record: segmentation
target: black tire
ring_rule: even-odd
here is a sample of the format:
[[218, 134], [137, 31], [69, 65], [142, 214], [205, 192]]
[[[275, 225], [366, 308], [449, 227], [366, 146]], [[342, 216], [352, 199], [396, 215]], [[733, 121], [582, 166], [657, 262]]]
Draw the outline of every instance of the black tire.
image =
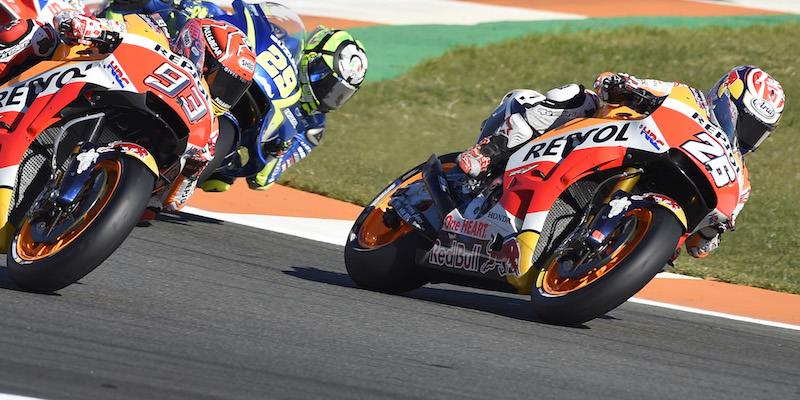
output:
[[[427, 251], [433, 246], [432, 242], [403, 222], [398, 222], [394, 229], [386, 226], [383, 222], [386, 204], [397, 189], [421, 178], [423, 163], [403, 175], [390, 185], [363, 211], [354, 224], [345, 247], [345, 265], [350, 278], [362, 288], [387, 293], [403, 293], [420, 287], [429, 282], [424, 270], [415, 263], [418, 251]], [[457, 152], [439, 157], [445, 170], [454, 167]]]
[[219, 135], [214, 147], [215, 149], [215, 153], [212, 159], [207, 165], [198, 178], [198, 186], [210, 178], [213, 173], [219, 168], [227, 156], [232, 151], [237, 139], [237, 133], [235, 125], [227, 118], [219, 118]]
[[650, 209], [637, 209], [629, 212], [620, 224], [635, 223], [628, 234], [621, 228], [619, 246], [608, 256], [611, 260], [596, 265], [594, 270], [576, 277], [565, 277], [560, 275], [557, 266], [559, 259], [551, 257], [540, 271], [531, 295], [531, 303], [534, 311], [543, 321], [555, 324], [574, 326], [601, 316], [622, 304], [639, 291], [659, 272], [672, 256], [684, 231], [682, 225], [670, 211], [657, 206]]
[[[24, 290], [41, 293], [54, 292], [78, 281], [97, 267], [116, 250], [130, 233], [141, 217], [151, 196], [155, 178], [152, 172], [140, 161], [125, 156], [100, 162], [94, 169], [90, 178], [76, 201], [79, 211], [74, 219], [57, 219], [49, 217], [36, 218], [32, 221], [24, 220], [13, 237], [7, 257], [8, 272], [13, 281]], [[47, 218], [57, 227], [50, 234], [36, 231], [35, 225]]]

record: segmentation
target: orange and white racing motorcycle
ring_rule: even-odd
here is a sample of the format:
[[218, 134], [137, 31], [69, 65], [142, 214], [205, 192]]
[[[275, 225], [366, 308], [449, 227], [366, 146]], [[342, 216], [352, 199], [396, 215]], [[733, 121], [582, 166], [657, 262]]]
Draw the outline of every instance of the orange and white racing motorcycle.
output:
[[0, 86], [0, 244], [7, 253], [7, 266], [11, 278], [24, 289], [37, 292], [52, 292], [75, 282], [96, 268], [124, 241], [142, 216], [151, 198], [168, 200], [176, 196], [187, 160], [196, 154], [209, 151], [208, 144], [217, 133], [207, 88], [196, 66], [187, 59], [171, 52], [158, 20], [130, 14], [126, 19], [129, 31], [111, 53], [102, 53], [94, 46], [59, 46], [50, 60], [43, 61]]
[[361, 288], [400, 294], [428, 283], [448, 283], [531, 295], [532, 308], [542, 321], [573, 326], [604, 315], [638, 292], [666, 266], [677, 249], [691, 232], [714, 223], [732, 224], [742, 199], [749, 195], [746, 173], [739, 155], [724, 132], [708, 122], [706, 111], [698, 106], [689, 87], [678, 86], [661, 105], [647, 116], [626, 108], [603, 108], [592, 118], [576, 119], [535, 139], [513, 153], [502, 172], [487, 180], [468, 179], [455, 162], [457, 153], [431, 158], [388, 185], [360, 215], [350, 233], [345, 251], [346, 271]]

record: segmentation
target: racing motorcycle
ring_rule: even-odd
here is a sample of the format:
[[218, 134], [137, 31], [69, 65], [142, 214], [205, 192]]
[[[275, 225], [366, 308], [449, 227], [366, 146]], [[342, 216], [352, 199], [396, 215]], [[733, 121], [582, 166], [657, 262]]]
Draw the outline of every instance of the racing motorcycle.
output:
[[432, 157], [392, 182], [364, 210], [351, 229], [345, 249], [345, 262], [349, 276], [361, 287], [381, 292], [402, 293], [429, 283], [447, 283], [530, 295], [533, 312], [544, 322], [574, 326], [604, 315], [638, 292], [663, 269], [689, 234], [707, 225], [722, 223], [732, 226], [740, 199], [749, 195], [749, 188], [743, 189], [743, 164], [729, 137], [709, 121], [705, 110], [696, 104], [694, 92], [687, 87], [676, 87], [665, 101], [650, 114], [640, 114], [626, 107], [602, 108], [593, 117], [576, 119], [535, 139], [514, 152], [500, 172], [481, 179], [469, 178], [456, 164], [457, 153]]
[[[242, 30], [247, 36], [257, 55], [253, 83], [231, 110], [220, 118], [220, 133], [214, 158], [200, 176], [201, 183], [216, 172], [231, 178], [252, 177], [260, 173], [266, 173], [264, 186], [274, 183], [284, 171], [311, 152], [320, 143], [324, 118], [319, 114], [304, 117], [300, 107], [299, 65], [303, 51], [306, 33], [304, 24], [299, 16], [289, 8], [280, 4], [255, 0], [233, 0], [231, 13], [209, 2], [203, 2], [202, 17], [228, 22]], [[182, 0], [171, 5], [170, 11], [159, 11], [167, 20], [197, 16], [195, 1]], [[313, 119], [315, 128], [306, 124]]]
[[145, 16], [130, 15], [125, 17], [129, 31], [115, 47], [101, 41], [91, 46], [60, 44], [50, 60], [42, 61], [0, 86], [0, 243], [7, 254], [7, 268], [12, 279], [23, 289], [45, 293], [55, 291], [74, 283], [93, 270], [115, 251], [136, 225], [152, 198], [165, 201], [178, 194], [180, 175], [187, 173], [187, 160], [201, 152], [216, 133], [209, 96], [198, 67], [189, 60], [171, 52], [166, 37], [162, 33], [163, 21]]

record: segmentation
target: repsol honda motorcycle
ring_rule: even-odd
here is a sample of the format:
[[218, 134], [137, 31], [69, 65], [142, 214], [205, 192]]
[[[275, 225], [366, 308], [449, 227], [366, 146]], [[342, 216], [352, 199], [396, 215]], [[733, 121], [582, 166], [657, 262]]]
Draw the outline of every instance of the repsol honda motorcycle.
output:
[[11, 278], [24, 289], [37, 292], [52, 292], [75, 282], [93, 270], [115, 251], [136, 225], [151, 199], [171, 199], [176, 196], [187, 159], [207, 149], [217, 131], [207, 90], [197, 67], [190, 61], [171, 52], [166, 37], [162, 34], [163, 20], [129, 14], [126, 18], [128, 32], [113, 51], [99, 51], [102, 46], [60, 45], [53, 56], [0, 85], [0, 244], [7, 255], [7, 266]]
[[469, 179], [456, 164], [456, 153], [430, 159], [395, 180], [368, 205], [352, 227], [345, 250], [346, 271], [361, 288], [400, 294], [429, 283], [441, 282], [530, 295], [534, 312], [545, 322], [568, 325], [579, 324], [606, 314], [639, 291], [665, 267], [689, 233], [714, 223], [733, 223], [741, 199], [749, 195], [743, 164], [726, 134], [708, 122], [705, 110], [696, 103], [694, 91], [681, 85], [653, 112], [644, 116], [626, 107], [601, 109], [591, 118], [576, 119], [535, 139], [513, 153], [502, 172], [486, 179]]

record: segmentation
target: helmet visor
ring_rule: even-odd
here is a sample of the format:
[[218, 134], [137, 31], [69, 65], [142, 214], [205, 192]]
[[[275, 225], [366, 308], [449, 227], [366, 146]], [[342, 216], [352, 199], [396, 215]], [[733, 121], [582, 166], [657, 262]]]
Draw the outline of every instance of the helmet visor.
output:
[[215, 104], [215, 107], [221, 107], [223, 112], [231, 108], [242, 96], [249, 87], [252, 81], [247, 80], [236, 74], [228, 68], [218, 63], [216, 68], [206, 74], [206, 80], [209, 86], [210, 95]]
[[746, 111], [742, 111], [738, 123], [737, 130], [738, 146], [746, 152], [754, 150], [768, 137], [772, 130], [760, 120]]
[[325, 112], [341, 108], [353, 95], [358, 89], [336, 76], [321, 57], [311, 61], [308, 68], [312, 83], [311, 84], [313, 92], [320, 104], [320, 111]]

